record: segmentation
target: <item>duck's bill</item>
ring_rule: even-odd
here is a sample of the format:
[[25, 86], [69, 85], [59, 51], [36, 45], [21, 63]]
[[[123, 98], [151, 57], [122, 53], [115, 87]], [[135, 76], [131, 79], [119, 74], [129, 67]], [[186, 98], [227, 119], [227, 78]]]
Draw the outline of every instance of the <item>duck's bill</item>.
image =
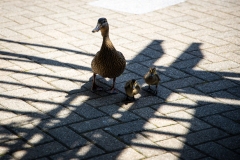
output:
[[101, 26], [100, 24], [96, 24], [98, 25], [95, 27], [96, 28], [92, 30], [93, 33], [98, 32], [100, 30]]

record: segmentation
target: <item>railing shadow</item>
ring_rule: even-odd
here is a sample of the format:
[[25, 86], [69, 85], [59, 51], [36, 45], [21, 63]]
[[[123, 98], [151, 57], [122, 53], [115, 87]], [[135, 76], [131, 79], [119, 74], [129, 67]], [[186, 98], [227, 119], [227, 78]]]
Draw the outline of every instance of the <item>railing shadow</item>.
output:
[[[14, 96], [2, 93], [0, 97], [5, 99], [0, 105], [0, 112], [8, 116], [0, 121], [0, 141], [2, 149], [2, 159], [9, 159], [13, 157], [20, 159], [34, 159], [46, 157], [53, 159], [69, 159], [73, 158], [82, 159], [121, 159], [125, 153], [137, 154], [135, 158], [145, 158], [140, 153], [152, 157], [168, 152], [181, 159], [199, 159], [208, 156], [216, 159], [216, 155], [211, 155], [203, 144], [211, 140], [215, 141], [233, 135], [239, 134], [240, 130], [225, 128], [208, 119], [208, 116], [215, 116], [219, 113], [236, 111], [239, 106], [239, 97], [229, 96], [232, 90], [239, 84], [239, 80], [229, 79], [225, 77], [239, 77], [239, 74], [230, 72], [211, 72], [193, 69], [204, 57], [200, 49], [201, 43], [192, 43], [179, 57], [175, 59], [163, 51], [161, 40], [155, 40], [150, 44], [128, 63], [126, 70], [117, 80], [117, 86], [121, 92], [116, 95], [110, 95], [104, 92], [90, 92], [91, 80], [70, 78], [48, 74], [42, 74], [29, 71], [22, 74], [59, 79], [68, 80], [74, 83], [82, 83], [81, 87], [71, 90], [56, 89], [0, 80], [1, 84], [42, 91], [50, 91], [59, 93], [59, 96], [47, 98], [22, 96]], [[19, 62], [35, 63], [52, 66], [58, 66], [90, 71], [90, 67], [80, 66], [39, 57], [0, 51], [0, 58], [4, 60], [4, 56], [10, 57], [13, 62], [17, 57]], [[148, 67], [155, 65], [160, 74], [162, 81], [158, 89], [158, 95], [154, 96], [146, 90], [142, 76], [148, 71]], [[126, 105], [122, 103], [125, 97], [123, 87], [125, 82], [132, 78], [137, 79], [143, 86], [141, 94], [137, 101]], [[62, 48], [1, 39], [0, 41], [22, 45], [30, 45], [87, 55], [89, 54]], [[99, 77], [97, 82], [108, 88], [112, 83]], [[210, 91], [207, 85], [212, 83], [220, 84], [224, 82], [227, 87], [216, 85]], [[17, 74], [19, 70], [0, 68], [1, 71]], [[223, 94], [212, 94], [218, 91], [229, 91], [228, 96]], [[219, 120], [228, 123], [230, 119], [225, 121], [223, 113]], [[196, 141], [200, 133], [203, 139]], [[236, 159], [237, 153], [233, 150], [232, 154]], [[223, 100], [233, 101], [227, 104]], [[144, 57], [149, 60], [143, 61]]]

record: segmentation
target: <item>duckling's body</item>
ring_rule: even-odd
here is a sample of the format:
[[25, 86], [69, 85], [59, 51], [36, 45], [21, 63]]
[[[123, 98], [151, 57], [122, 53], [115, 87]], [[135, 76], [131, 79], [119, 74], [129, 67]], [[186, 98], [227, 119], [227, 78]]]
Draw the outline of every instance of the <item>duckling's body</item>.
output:
[[126, 66], [126, 61], [122, 53], [116, 50], [111, 41], [109, 37], [109, 27], [106, 18], [100, 18], [96, 27], [93, 31], [94, 32], [101, 30], [101, 33], [103, 37], [103, 40], [102, 45], [100, 51], [98, 51], [92, 61], [91, 65], [93, 73], [93, 81], [92, 90], [96, 90], [100, 88], [96, 85], [95, 80], [96, 74], [98, 74], [102, 76], [103, 77], [113, 78], [113, 84], [111, 89], [110, 90], [111, 94], [115, 92], [115, 83], [116, 77], [120, 76], [123, 73]]
[[153, 67], [151, 68], [150, 68], [148, 72], [145, 74], [144, 78], [145, 82], [149, 85], [149, 90], [151, 89], [150, 86], [151, 85], [155, 85], [156, 87], [156, 91], [155, 89], [154, 93], [157, 94], [157, 88], [160, 81], [160, 78], [156, 71], [156, 69], [157, 68]]
[[124, 88], [125, 88], [125, 91], [127, 96], [126, 100], [130, 100], [128, 99], [131, 98], [134, 100], [135, 99], [134, 96], [135, 95], [139, 93], [141, 88], [140, 86], [135, 79], [134, 79], [127, 81]]

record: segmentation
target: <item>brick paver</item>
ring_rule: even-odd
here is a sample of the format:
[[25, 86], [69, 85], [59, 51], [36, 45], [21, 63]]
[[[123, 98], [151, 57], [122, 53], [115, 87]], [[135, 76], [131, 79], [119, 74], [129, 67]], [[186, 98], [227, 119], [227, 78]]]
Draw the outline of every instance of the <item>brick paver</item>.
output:
[[[20, 0], [1, 0], [0, 5], [0, 131], [0, 159], [76, 159], [109, 160], [116, 159], [131, 160], [136, 159], [153, 160], [168, 159], [172, 160], [181, 159], [240, 159], [240, 62], [240, 51], [239, 47], [240, 37], [240, 3], [236, 0], [187, 0], [178, 4], [139, 15], [89, 5], [91, 1], [81, 0], [68, 1], [64, 0], [46, 1]], [[91, 33], [99, 17], [106, 17], [110, 25], [110, 37], [116, 49], [123, 53], [127, 61], [127, 65], [123, 74], [115, 82], [120, 93], [112, 95], [102, 91], [91, 92], [91, 83], [92, 77], [91, 62], [95, 54], [100, 48], [102, 41], [100, 33]], [[143, 76], [151, 66], [155, 66], [161, 78], [157, 96], [148, 91]], [[125, 100], [124, 85], [126, 81], [135, 78], [142, 86], [141, 94], [136, 95], [136, 101], [126, 104]], [[113, 80], [97, 76], [97, 82], [105, 88], [109, 88]]]

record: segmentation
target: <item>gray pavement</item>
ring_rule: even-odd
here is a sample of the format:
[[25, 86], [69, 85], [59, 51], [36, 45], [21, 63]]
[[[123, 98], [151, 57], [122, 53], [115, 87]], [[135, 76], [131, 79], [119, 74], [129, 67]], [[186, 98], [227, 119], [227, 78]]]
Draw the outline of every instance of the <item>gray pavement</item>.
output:
[[[158, 160], [193, 159], [210, 160], [214, 159], [223, 160], [240, 160], [240, 8], [240, 0], [190, 0], [165, 8], [158, 9], [144, 14], [135, 14], [97, 7], [88, 4], [95, 1], [79, 0], [53, 0], [49, 1], [23, 0], [1, 0], [0, 5], [0, 134], [0, 159], [55, 159], [59, 160], [72, 159], [113, 160], [117, 159], [128, 160], [140, 159], [145, 160]], [[127, 60], [127, 66], [124, 73], [117, 80], [118, 94], [111, 95], [105, 92], [91, 92], [92, 73], [90, 64], [95, 54], [100, 48], [102, 40], [100, 33], [91, 33], [99, 17], [106, 17], [110, 25], [110, 37], [116, 49], [122, 52]], [[156, 96], [146, 91], [147, 86], [142, 78], [150, 66], [156, 66], [162, 80]], [[126, 81], [132, 78], [136, 79], [142, 86], [141, 94], [136, 96], [137, 100], [132, 103], [124, 104], [125, 95], [123, 87]], [[106, 89], [111, 86], [112, 80], [97, 76], [97, 82]]]

